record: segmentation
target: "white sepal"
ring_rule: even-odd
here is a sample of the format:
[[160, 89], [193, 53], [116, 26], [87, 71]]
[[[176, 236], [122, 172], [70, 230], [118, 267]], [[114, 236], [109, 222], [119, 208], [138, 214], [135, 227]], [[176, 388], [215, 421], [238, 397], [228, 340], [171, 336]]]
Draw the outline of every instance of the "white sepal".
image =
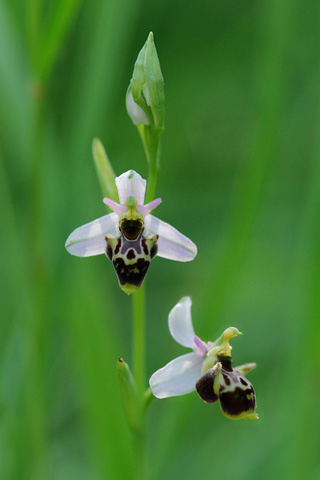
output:
[[191, 348], [195, 351], [195, 346], [194, 339], [195, 335], [192, 322], [191, 315], [191, 305], [192, 303], [190, 297], [184, 297], [173, 307], [169, 314], [169, 330], [172, 336], [180, 345]]
[[106, 243], [105, 236], [110, 236], [115, 237], [119, 235], [117, 228], [118, 220], [118, 216], [116, 213], [112, 213], [99, 218], [76, 229], [70, 234], [65, 244], [65, 247], [70, 254], [81, 257], [97, 255], [105, 253], [106, 247]]
[[152, 375], [149, 382], [153, 394], [158, 398], [163, 398], [182, 395], [189, 393], [195, 390], [195, 385], [201, 374], [202, 362], [202, 358], [193, 352], [188, 354], [178, 357], [173, 360]]
[[172, 260], [180, 261], [184, 262], [193, 260], [197, 253], [197, 246], [188, 238], [175, 229], [175, 228], [168, 224], [151, 215], [147, 215], [145, 218], [146, 236], [157, 234], [159, 236], [158, 243], [158, 250], [157, 254], [158, 256]]
[[120, 204], [124, 205], [128, 197], [134, 197], [137, 201], [137, 205], [143, 205], [146, 187], [146, 180], [141, 177], [138, 173], [133, 170], [129, 170], [118, 177], [116, 177], [115, 182], [117, 187], [119, 198]]

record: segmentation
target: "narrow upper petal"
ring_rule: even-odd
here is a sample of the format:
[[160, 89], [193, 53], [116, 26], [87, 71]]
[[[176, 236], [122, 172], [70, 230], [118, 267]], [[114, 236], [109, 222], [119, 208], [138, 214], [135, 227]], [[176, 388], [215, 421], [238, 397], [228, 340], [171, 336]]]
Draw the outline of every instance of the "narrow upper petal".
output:
[[128, 197], [134, 197], [137, 201], [137, 205], [143, 205], [146, 187], [146, 180], [141, 177], [138, 173], [133, 170], [129, 170], [118, 177], [116, 177], [115, 181], [118, 191], [119, 198], [120, 204], [124, 204]]
[[84, 225], [78, 228], [71, 233], [66, 242], [65, 247], [69, 253], [76, 256], [83, 257], [102, 254], [105, 253], [106, 247], [105, 235], [118, 236], [117, 228], [118, 220], [118, 215], [115, 213], [111, 213]]
[[107, 198], [103, 198], [103, 202], [120, 217], [127, 209], [127, 206], [125, 205], [121, 205], [115, 202], [111, 199]]
[[157, 206], [161, 204], [162, 200], [161, 198], [158, 198], [149, 203], [145, 205], [137, 205], [137, 208], [136, 206], [137, 211], [143, 214], [143, 216], [146, 216], [148, 214], [157, 207]]
[[196, 335], [195, 335], [194, 339], [194, 343], [198, 349], [197, 353], [202, 356], [206, 355], [208, 351], [208, 345], [204, 342]]
[[183, 262], [193, 260], [197, 253], [197, 246], [188, 238], [175, 229], [175, 228], [168, 224], [151, 215], [147, 215], [145, 218], [146, 236], [156, 234], [159, 236], [158, 243], [158, 256], [172, 260], [181, 261]]
[[189, 393], [195, 390], [195, 384], [201, 375], [202, 363], [202, 358], [193, 352], [188, 354], [178, 357], [156, 372], [150, 378], [149, 383], [153, 393], [158, 398], [163, 398], [182, 395]]
[[191, 307], [192, 303], [190, 297], [184, 297], [176, 304], [170, 312], [168, 321], [169, 325], [169, 330], [172, 336], [177, 342], [183, 346], [195, 349], [194, 337], [195, 337], [191, 316]]

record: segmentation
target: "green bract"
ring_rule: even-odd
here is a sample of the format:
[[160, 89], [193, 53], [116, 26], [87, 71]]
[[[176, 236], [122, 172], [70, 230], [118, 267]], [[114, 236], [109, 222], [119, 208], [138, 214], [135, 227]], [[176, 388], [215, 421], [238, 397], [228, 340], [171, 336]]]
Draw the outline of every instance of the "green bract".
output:
[[121, 395], [123, 403], [124, 410], [126, 418], [132, 430], [136, 433], [141, 432], [143, 427], [143, 423], [141, 415], [141, 403], [139, 399], [134, 379], [130, 369], [127, 363], [120, 357], [117, 364], [118, 379], [119, 377]]
[[118, 195], [115, 183], [115, 179], [116, 177], [111, 164], [108, 158], [104, 148], [101, 142], [98, 138], [94, 138], [92, 145], [92, 149], [94, 160], [96, 170], [99, 181], [103, 195], [108, 197], [115, 201], [118, 201]]

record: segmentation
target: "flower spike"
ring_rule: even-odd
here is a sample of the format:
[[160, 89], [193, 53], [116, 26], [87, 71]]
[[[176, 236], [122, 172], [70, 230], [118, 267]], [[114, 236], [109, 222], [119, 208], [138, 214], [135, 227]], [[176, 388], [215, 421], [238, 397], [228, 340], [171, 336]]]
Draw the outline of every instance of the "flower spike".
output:
[[193, 242], [168, 224], [149, 214], [161, 203], [161, 199], [156, 199], [144, 206], [146, 182], [140, 175], [133, 170], [129, 170], [115, 179], [120, 204], [109, 198], [104, 198], [103, 202], [115, 212], [104, 216], [78, 228], [71, 233], [66, 242], [65, 247], [70, 254], [82, 257], [101, 254], [105, 254], [112, 263], [118, 277], [120, 287], [125, 293], [130, 294], [137, 290], [142, 284], [152, 259], [156, 256], [183, 262], [192, 260], [197, 255], [197, 247]]
[[243, 418], [254, 419], [258, 418], [255, 408], [255, 393], [251, 383], [243, 376], [255, 367], [254, 363], [245, 364], [234, 368], [232, 366], [231, 347], [228, 340], [241, 334], [236, 327], [228, 327], [215, 342], [203, 342], [194, 332], [191, 316], [191, 297], [183, 297], [169, 314], [169, 329], [172, 336], [178, 343], [185, 347], [192, 348], [193, 352], [178, 357], [153, 374], [149, 381], [154, 396], [161, 398], [186, 394], [196, 390], [200, 397], [207, 403], [213, 403], [219, 400], [222, 413], [230, 419], [239, 419]]

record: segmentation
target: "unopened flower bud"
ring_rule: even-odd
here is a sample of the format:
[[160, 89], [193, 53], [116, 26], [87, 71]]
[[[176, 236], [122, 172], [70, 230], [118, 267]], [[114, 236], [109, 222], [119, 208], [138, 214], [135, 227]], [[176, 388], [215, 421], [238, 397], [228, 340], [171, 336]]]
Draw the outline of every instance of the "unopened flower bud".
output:
[[161, 132], [164, 127], [164, 82], [156, 49], [154, 44], [153, 35], [151, 31], [147, 40], [142, 49], [139, 53], [135, 64], [133, 73], [126, 97], [126, 103], [128, 114], [135, 125], [152, 125], [157, 131]]

